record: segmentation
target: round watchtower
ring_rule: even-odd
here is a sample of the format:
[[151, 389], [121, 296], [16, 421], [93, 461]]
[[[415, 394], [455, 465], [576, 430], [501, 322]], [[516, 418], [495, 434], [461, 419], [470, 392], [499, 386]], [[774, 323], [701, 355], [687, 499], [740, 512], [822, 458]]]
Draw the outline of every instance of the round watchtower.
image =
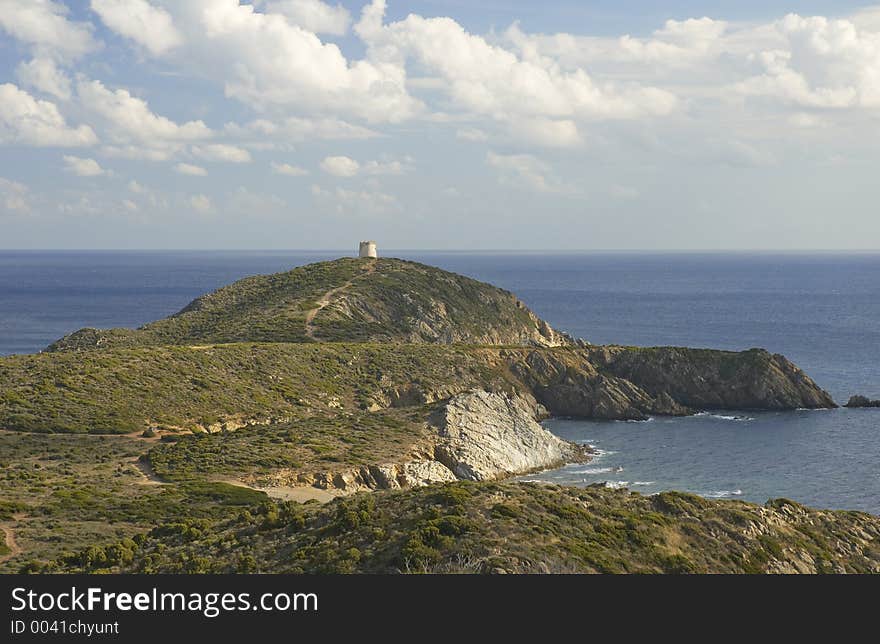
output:
[[377, 258], [377, 249], [375, 241], [361, 241], [359, 248], [359, 258]]

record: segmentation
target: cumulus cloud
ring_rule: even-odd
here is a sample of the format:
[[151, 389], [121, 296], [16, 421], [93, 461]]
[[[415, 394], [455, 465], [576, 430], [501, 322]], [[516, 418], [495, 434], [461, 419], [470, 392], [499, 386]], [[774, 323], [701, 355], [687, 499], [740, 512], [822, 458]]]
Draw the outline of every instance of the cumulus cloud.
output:
[[262, 13], [251, 4], [240, 4], [235, 0], [162, 0], [161, 4], [168, 11], [184, 38], [185, 46], [165, 55], [178, 55], [183, 64], [221, 82], [226, 95], [260, 109], [275, 107], [292, 108], [317, 114], [329, 112], [352, 115], [374, 122], [395, 122], [408, 118], [420, 110], [421, 104], [409, 95], [405, 86], [406, 72], [401, 66], [368, 60], [348, 60], [336, 44], [323, 42], [316, 34], [279, 13]]
[[186, 163], [178, 163], [174, 168], [175, 172], [185, 175], [196, 176], [207, 176], [208, 173], [206, 169], [200, 166]]
[[178, 124], [166, 117], [153, 113], [145, 100], [134, 96], [124, 89], [110, 90], [99, 80], [81, 80], [77, 85], [77, 94], [84, 108], [103, 118], [113, 137], [120, 142], [136, 141], [151, 144], [170, 141], [194, 141], [212, 137], [212, 131], [200, 120]]
[[171, 15], [162, 8], [154, 6], [145, 0], [91, 0], [91, 8], [108, 28], [121, 35], [133, 40], [155, 55], [161, 55], [181, 44], [183, 37], [174, 25]]
[[110, 171], [104, 169], [93, 159], [66, 155], [63, 157], [66, 167], [66, 171], [77, 176], [84, 177], [93, 177], [111, 174]]
[[268, 0], [258, 3], [269, 13], [278, 13], [286, 16], [291, 23], [298, 25], [311, 32], [339, 36], [343, 35], [347, 32], [351, 22], [351, 16], [347, 9], [338, 4], [334, 6], [318, 0]]
[[203, 194], [191, 196], [188, 200], [188, 205], [195, 211], [202, 214], [213, 212], [213, 205], [211, 199], [207, 196]]
[[23, 184], [19, 182], [0, 177], [0, 211], [4, 211], [10, 213], [28, 213], [31, 209], [29, 194], [29, 189]]
[[69, 126], [54, 103], [36, 99], [13, 84], [8, 83], [0, 85], [0, 143], [46, 147], [75, 147], [95, 145], [98, 139], [94, 131], [87, 124], [76, 127]]
[[880, 108], [880, 31], [870, 31], [859, 27], [853, 21], [844, 19], [832, 20], [821, 16], [807, 17], [791, 14], [773, 25], [781, 41], [781, 47], [759, 51], [749, 58], [762, 67], [764, 73], [750, 78], [737, 85], [742, 94], [774, 97], [796, 106], [820, 108]]
[[0, 0], [0, 27], [15, 38], [34, 47], [39, 54], [59, 59], [76, 59], [97, 48], [97, 44], [92, 35], [92, 26], [88, 23], [74, 22], [67, 19], [68, 11], [66, 5], [48, 0]]
[[325, 172], [332, 175], [340, 177], [352, 177], [358, 174], [360, 170], [360, 165], [357, 161], [346, 156], [330, 156], [323, 159], [320, 164], [321, 169]]
[[489, 43], [484, 37], [469, 33], [452, 18], [425, 18], [412, 14], [401, 21], [383, 25], [385, 0], [373, 0], [354, 29], [368, 45], [372, 57], [387, 64], [401, 64], [410, 58], [444, 81], [443, 89], [460, 108], [502, 120], [529, 117], [548, 119], [615, 119], [668, 114], [677, 107], [677, 99], [673, 93], [654, 87], [596, 82], [582, 67], [569, 71], [563, 69], [551, 59], [540, 56], [521, 56], [511, 50]]
[[276, 174], [284, 175], [294, 177], [299, 177], [308, 175], [309, 171], [299, 166], [283, 163], [272, 162], [271, 165], [272, 171]]
[[60, 69], [52, 59], [43, 57], [20, 63], [16, 69], [16, 75], [22, 83], [40, 91], [54, 96], [62, 100], [69, 100], [71, 96], [71, 82], [67, 75]]
[[253, 160], [250, 154], [247, 150], [228, 144], [211, 144], [209, 145], [193, 147], [193, 154], [203, 160], [216, 162], [239, 163], [249, 163]]

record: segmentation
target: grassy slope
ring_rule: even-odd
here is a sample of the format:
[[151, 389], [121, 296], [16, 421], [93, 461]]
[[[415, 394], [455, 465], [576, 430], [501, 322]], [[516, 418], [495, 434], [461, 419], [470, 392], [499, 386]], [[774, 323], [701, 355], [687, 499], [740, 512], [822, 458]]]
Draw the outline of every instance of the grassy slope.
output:
[[[603, 372], [602, 361], [590, 362], [607, 349], [501, 347], [421, 344], [283, 343], [239, 343], [196, 347], [166, 346], [12, 356], [0, 359], [0, 428], [25, 431], [58, 432], [129, 433], [155, 426], [192, 430], [225, 424], [287, 422], [318, 414], [354, 413], [397, 405], [417, 405], [473, 388], [526, 392], [546, 386], [576, 387]], [[765, 352], [734, 353], [702, 350], [674, 349], [679, 370], [669, 383], [685, 392], [695, 387], [707, 389], [705, 400], [719, 407], [742, 408], [737, 397], [742, 389], [791, 388], [795, 386], [782, 376], [764, 382], [772, 357]], [[611, 353], [646, 351], [636, 349], [612, 348]], [[673, 396], [685, 395], [672, 388]]]
[[233, 418], [290, 419], [338, 408], [355, 411], [368, 407], [372, 399], [395, 387], [462, 390], [472, 386], [511, 378], [497, 362], [501, 349], [453, 347], [435, 345], [273, 344], [233, 344], [208, 347], [159, 347], [15, 356], [0, 359], [0, 427], [25, 431], [123, 433], [142, 430], [151, 425], [194, 428]]
[[[430, 334], [422, 337], [420, 321], [432, 319], [439, 327], [453, 329], [463, 339], [482, 337], [488, 329], [495, 329], [503, 337], [517, 338], [535, 331], [535, 320], [512, 294], [491, 285], [422, 264], [394, 259], [366, 260], [346, 258], [299, 267], [287, 272], [249, 277], [201, 297], [173, 316], [146, 325], [140, 329], [82, 330], [53, 344], [50, 350], [251, 342], [312, 342], [306, 331], [306, 317], [328, 291], [340, 289], [331, 303], [314, 318], [315, 340], [356, 342], [402, 340], [413, 341], [434, 341]], [[345, 300], [345, 306], [338, 306], [336, 300]]]
[[0, 431], [0, 520], [14, 527], [17, 541], [23, 550], [21, 555], [0, 565], [0, 572], [15, 572], [27, 561], [45, 561], [92, 544], [110, 543], [142, 533], [157, 525], [185, 517], [211, 518], [217, 520], [229, 516], [230, 507], [255, 504], [266, 498], [263, 493], [206, 480], [191, 480], [178, 485], [158, 485], [150, 482], [136, 466], [137, 459], [158, 443], [146, 439], [120, 436], [30, 434]]
[[[152, 532], [125, 544], [126, 561], [92, 551], [77, 553], [58, 562], [54, 568], [71, 571], [118, 570], [140, 572], [423, 572], [634, 572], [641, 573], [814, 571], [819, 572], [880, 572], [880, 518], [858, 513], [814, 511], [781, 499], [763, 507], [735, 501], [711, 501], [683, 493], [665, 493], [649, 498], [623, 490], [565, 488], [515, 483], [468, 484], [460, 483], [399, 492], [380, 492], [338, 500], [324, 507], [269, 503], [240, 512], [228, 520], [194, 519], [155, 528]], [[837, 547], [841, 539], [849, 546]]]

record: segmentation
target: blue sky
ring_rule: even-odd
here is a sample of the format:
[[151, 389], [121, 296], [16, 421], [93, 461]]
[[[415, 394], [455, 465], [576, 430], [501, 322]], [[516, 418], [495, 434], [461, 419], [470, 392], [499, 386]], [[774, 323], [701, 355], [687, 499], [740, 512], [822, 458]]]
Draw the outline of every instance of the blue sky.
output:
[[69, 0], [0, 0], [0, 248], [347, 248], [360, 238], [377, 238], [385, 248], [488, 249], [860, 249], [880, 247], [876, 176], [880, 152], [880, 5], [856, 2], [472, 2], [323, 2], [319, 0]]

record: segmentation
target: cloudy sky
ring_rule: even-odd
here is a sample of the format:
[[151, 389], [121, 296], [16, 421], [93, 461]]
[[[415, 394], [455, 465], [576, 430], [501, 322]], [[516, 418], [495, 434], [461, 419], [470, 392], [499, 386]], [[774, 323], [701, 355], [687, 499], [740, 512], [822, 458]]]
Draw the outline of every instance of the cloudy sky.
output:
[[862, 249], [880, 246], [880, 6], [862, 2], [551, 0], [541, 3], [512, 0], [394, 1], [240, 0], [0, 0], [0, 248], [349, 248], [362, 238], [376, 238], [384, 248], [439, 249]]

